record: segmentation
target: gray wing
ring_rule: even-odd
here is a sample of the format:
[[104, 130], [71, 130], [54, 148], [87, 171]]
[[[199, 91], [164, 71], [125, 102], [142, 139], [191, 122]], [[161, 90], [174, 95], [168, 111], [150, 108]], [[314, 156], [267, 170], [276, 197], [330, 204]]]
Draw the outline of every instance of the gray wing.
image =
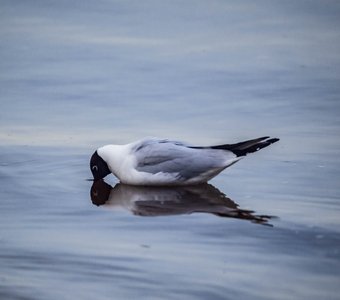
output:
[[135, 150], [135, 153], [137, 160], [136, 170], [155, 174], [160, 172], [167, 173], [176, 173], [182, 178], [187, 179], [195, 177], [210, 170], [217, 169], [223, 169], [228, 165], [227, 161], [236, 157], [232, 152], [223, 150], [224, 151], [207, 148], [199, 148], [191, 147], [180, 142], [176, 142], [165, 140], [150, 140], [142, 142]]

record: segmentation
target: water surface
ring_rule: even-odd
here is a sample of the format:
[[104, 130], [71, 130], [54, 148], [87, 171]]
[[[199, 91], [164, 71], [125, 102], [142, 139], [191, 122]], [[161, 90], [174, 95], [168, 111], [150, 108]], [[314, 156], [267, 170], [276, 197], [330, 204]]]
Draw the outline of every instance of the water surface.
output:
[[[234, 3], [226, 1], [161, 1], [81, 1], [50, 3], [43, 1], [2, 1], [0, 11], [1, 60], [0, 65], [0, 297], [4, 299], [239, 299], [338, 299], [340, 271], [340, 120], [340, 43], [339, 34], [340, 7], [338, 1], [301, 1], [297, 3], [266, 1]], [[193, 189], [137, 189], [121, 185], [110, 175], [98, 190], [90, 180], [89, 159], [96, 147], [110, 143], [126, 143], [145, 136], [156, 136], [182, 140], [199, 145], [230, 143], [266, 135], [280, 137], [281, 141], [242, 160], [211, 181], [210, 185]]]

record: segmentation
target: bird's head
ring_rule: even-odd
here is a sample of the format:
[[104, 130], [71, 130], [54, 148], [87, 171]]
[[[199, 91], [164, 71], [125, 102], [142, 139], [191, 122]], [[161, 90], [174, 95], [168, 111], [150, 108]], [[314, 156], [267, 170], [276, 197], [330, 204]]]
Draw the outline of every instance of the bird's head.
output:
[[111, 172], [107, 164], [104, 160], [98, 153], [99, 152], [95, 151], [92, 156], [90, 162], [90, 168], [93, 175], [94, 180], [96, 181], [102, 179], [106, 176], [111, 173]]

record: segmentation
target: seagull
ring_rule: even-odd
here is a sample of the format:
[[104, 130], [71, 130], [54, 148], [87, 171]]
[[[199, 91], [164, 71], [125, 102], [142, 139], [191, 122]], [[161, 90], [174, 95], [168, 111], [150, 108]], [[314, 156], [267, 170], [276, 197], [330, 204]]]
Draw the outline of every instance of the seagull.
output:
[[138, 141], [123, 145], [108, 145], [98, 148], [93, 154], [90, 161], [90, 168], [93, 175], [94, 181], [102, 179], [111, 173], [117, 177], [121, 183], [132, 185], [157, 186], [180, 186], [201, 184], [207, 182], [228, 167], [239, 161], [249, 153], [253, 153], [278, 141], [278, 138], [271, 138], [267, 136], [245, 141], [233, 144], [227, 144], [212, 146], [193, 146], [182, 142], [156, 138], [145, 138]]

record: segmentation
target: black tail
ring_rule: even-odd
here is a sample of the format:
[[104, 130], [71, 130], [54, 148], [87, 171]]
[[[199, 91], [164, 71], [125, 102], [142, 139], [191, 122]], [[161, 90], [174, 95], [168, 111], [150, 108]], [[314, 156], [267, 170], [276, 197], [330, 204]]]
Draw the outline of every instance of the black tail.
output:
[[270, 145], [280, 140], [277, 138], [262, 137], [255, 139], [246, 141], [234, 144], [228, 144], [213, 146], [209, 148], [216, 149], [229, 150], [239, 157], [240, 156], [244, 156], [248, 154], [248, 153], [252, 153], [257, 151]]

